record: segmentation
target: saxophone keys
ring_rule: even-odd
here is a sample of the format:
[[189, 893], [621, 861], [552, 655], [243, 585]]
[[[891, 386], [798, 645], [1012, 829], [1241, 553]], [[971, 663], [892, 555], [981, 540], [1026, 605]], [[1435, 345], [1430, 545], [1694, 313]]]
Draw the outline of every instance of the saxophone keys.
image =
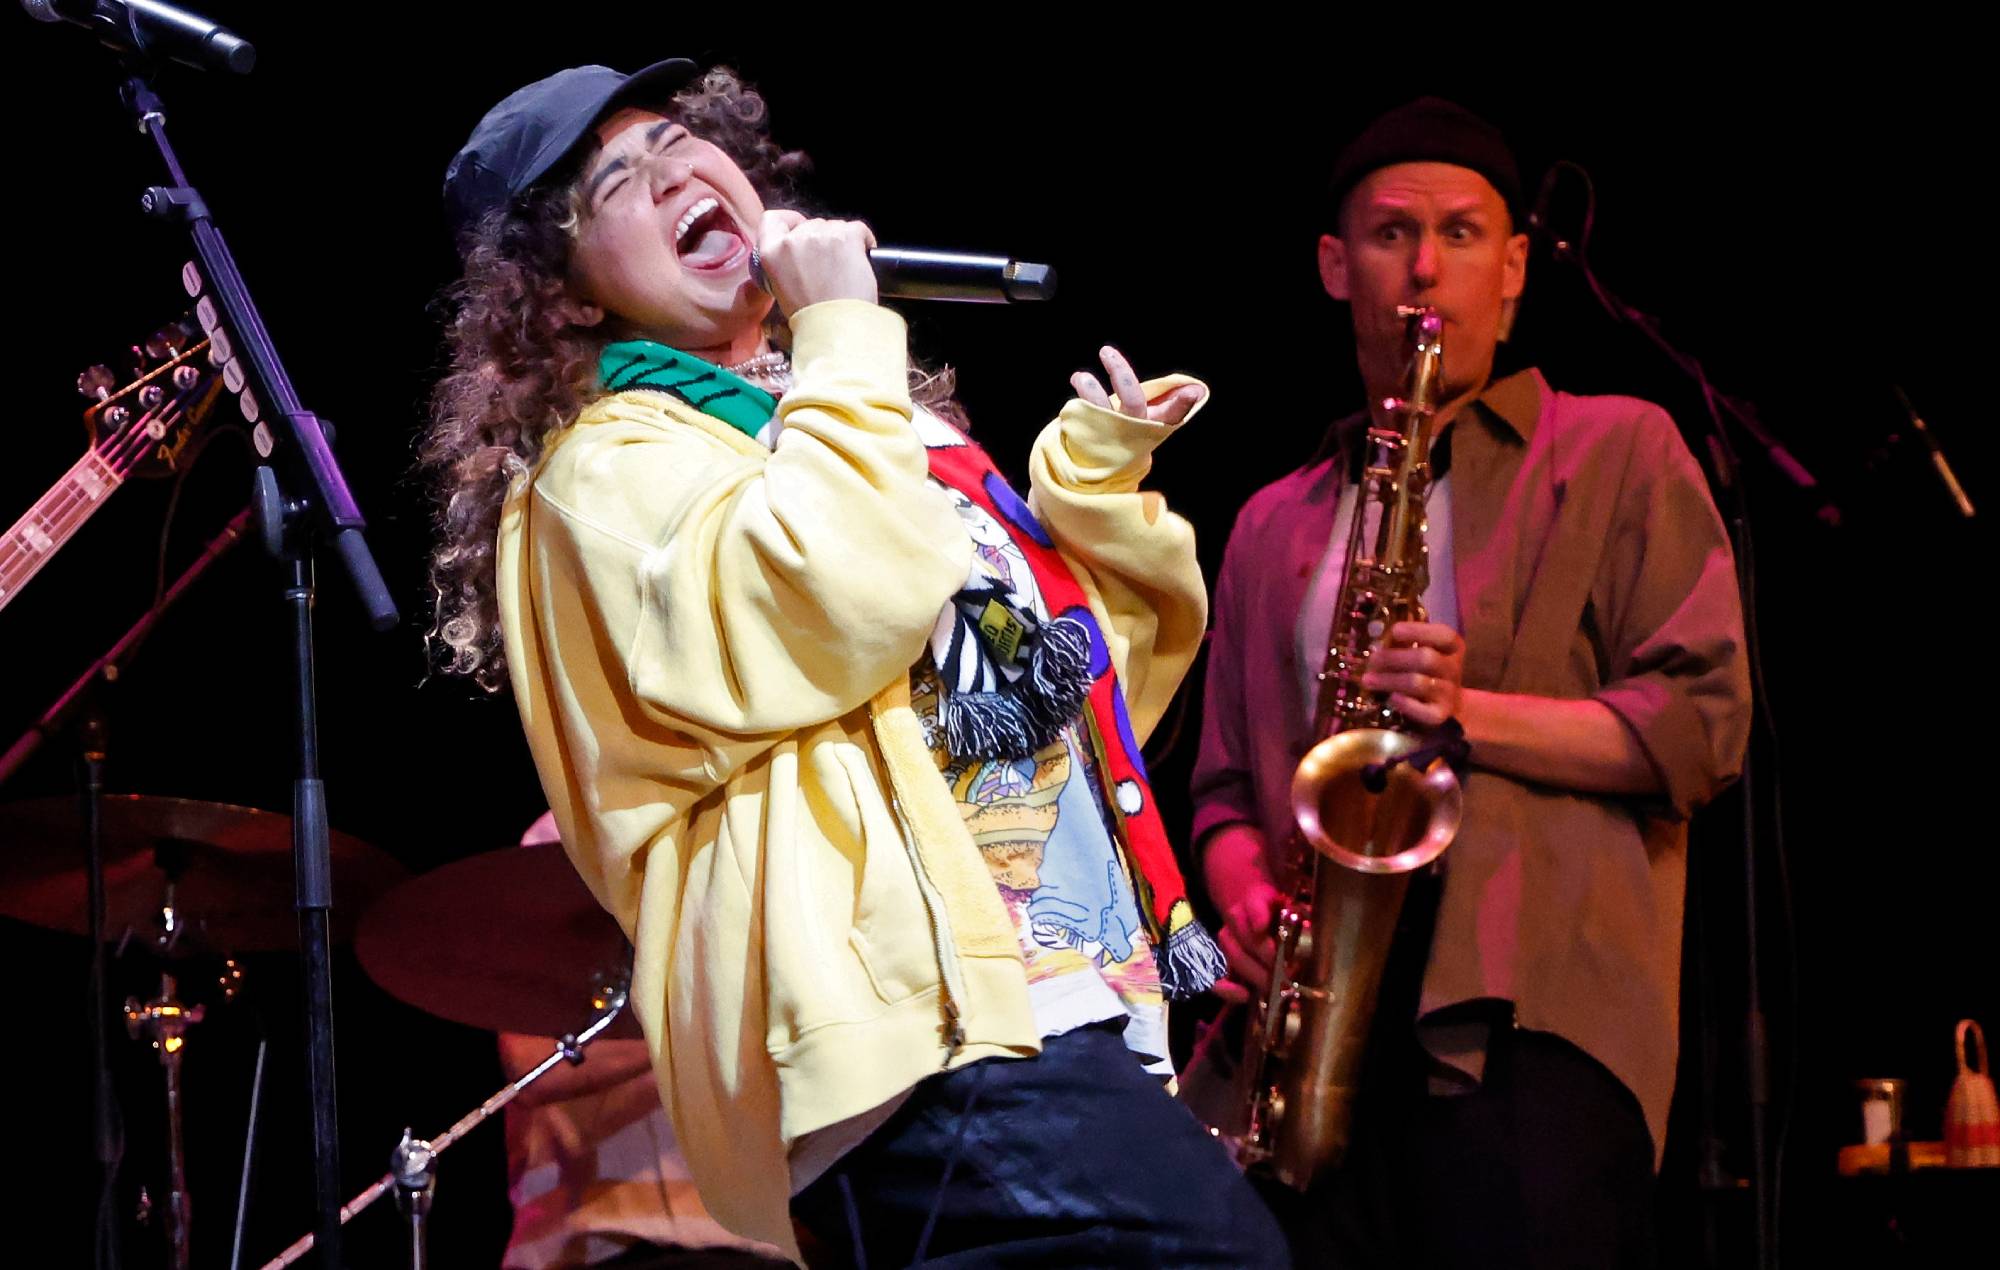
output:
[[1265, 1130], [1282, 1122], [1286, 1111], [1286, 1101], [1282, 1091], [1273, 1086], [1265, 1088], [1259, 1097], [1258, 1122], [1260, 1129]]
[[1280, 1031], [1280, 1052], [1288, 1052], [1303, 1030], [1303, 1013], [1299, 1000], [1295, 998], [1288, 1003], [1284, 1014]]

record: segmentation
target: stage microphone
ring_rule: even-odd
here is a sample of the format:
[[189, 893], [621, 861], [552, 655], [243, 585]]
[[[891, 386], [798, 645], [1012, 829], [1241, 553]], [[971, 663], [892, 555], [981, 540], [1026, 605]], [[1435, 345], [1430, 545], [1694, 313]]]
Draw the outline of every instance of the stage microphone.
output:
[[1941, 447], [1899, 384], [1891, 386], [1916, 433], [1925, 447], [1933, 467], [1940, 478], [1959, 513], [1965, 519], [1976, 518], [1976, 509], [1945, 456]]
[[1551, 230], [1549, 208], [1563, 164], [1558, 164], [1551, 167], [1544, 176], [1528, 220], [1528, 231], [1532, 242], [1546, 243], [1553, 258], [1565, 259], [1571, 252], [1571, 244]]
[[105, 45], [122, 52], [164, 56], [198, 69], [218, 69], [246, 75], [253, 69], [256, 54], [253, 46], [225, 28], [193, 12], [155, 0], [22, 0], [22, 6], [33, 18], [45, 22], [67, 22], [87, 28]]
[[[1051, 265], [1014, 260], [1009, 257], [913, 248], [878, 247], [868, 252], [882, 297], [981, 303], [1000, 303], [1048, 300], [1054, 295], [1057, 274]], [[758, 253], [753, 249], [750, 264], [751, 276], [759, 287], [768, 290]]]

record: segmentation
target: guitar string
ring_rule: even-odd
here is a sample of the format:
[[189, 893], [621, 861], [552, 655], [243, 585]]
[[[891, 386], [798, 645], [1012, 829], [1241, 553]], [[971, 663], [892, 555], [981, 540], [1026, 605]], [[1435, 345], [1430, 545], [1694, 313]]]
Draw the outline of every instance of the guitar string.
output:
[[[95, 454], [121, 485], [155, 445], [165, 439], [153, 437], [148, 429], [156, 421], [169, 431], [179, 424], [184, 413], [181, 409], [200, 385], [187, 389], [103, 442], [94, 445], [85, 458]], [[101, 503], [110, 491], [93, 498], [69, 479], [76, 470], [75, 464], [50, 494], [39, 500], [22, 519], [23, 524], [39, 514], [45, 530], [52, 515], [67, 519], [80, 505]], [[16, 545], [11, 535], [0, 543], [0, 580], [8, 591], [17, 589], [55, 553]], [[15, 582], [11, 574], [24, 560], [31, 565]], [[64, 534], [64, 540], [80, 525], [81, 521]]]

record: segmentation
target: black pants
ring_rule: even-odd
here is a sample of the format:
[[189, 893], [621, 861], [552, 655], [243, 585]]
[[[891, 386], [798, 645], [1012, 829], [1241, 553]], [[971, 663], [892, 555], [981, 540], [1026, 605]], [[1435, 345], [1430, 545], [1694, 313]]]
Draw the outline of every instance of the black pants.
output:
[[1550, 1034], [1519, 1030], [1504, 1022], [1494, 1027], [1484, 1079], [1476, 1092], [1439, 1096], [1426, 1090], [1427, 1059], [1412, 1038], [1376, 1046], [1349, 1153], [1340, 1172], [1306, 1197], [1272, 1184], [1265, 1194], [1293, 1242], [1297, 1266], [1349, 1270], [1514, 1270], [1641, 1270], [1655, 1266], [1653, 1147], [1637, 1100], [1610, 1072], [1574, 1046]]
[[1282, 1270], [1287, 1261], [1285, 1240], [1223, 1150], [1131, 1055], [1115, 1026], [1093, 1025], [1051, 1038], [1037, 1059], [984, 1061], [920, 1083], [894, 1117], [792, 1200], [792, 1213], [821, 1244], [821, 1264], [858, 1270], [894, 1270], [914, 1264], [959, 1268], [1214, 1268], [1218, 1270]]

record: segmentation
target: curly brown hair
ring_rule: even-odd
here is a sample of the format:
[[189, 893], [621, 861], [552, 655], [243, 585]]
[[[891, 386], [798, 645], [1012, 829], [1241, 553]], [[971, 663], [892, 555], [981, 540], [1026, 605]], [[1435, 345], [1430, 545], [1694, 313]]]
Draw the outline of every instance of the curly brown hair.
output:
[[[488, 692], [505, 686], [506, 672], [495, 589], [495, 543], [501, 509], [512, 482], [527, 475], [552, 435], [568, 424], [598, 390], [597, 357], [610, 332], [581, 324], [583, 298], [571, 284], [570, 257], [581, 210], [577, 178], [593, 150], [588, 144], [511, 204], [491, 211], [465, 231], [460, 241], [464, 274], [442, 295], [451, 315], [445, 332], [451, 367], [433, 392], [430, 423], [417, 452], [437, 502], [437, 536], [429, 574], [435, 597], [434, 623], [428, 634], [434, 666], [445, 672], [469, 676]], [[677, 93], [662, 111], [729, 154], [769, 205], [787, 205], [809, 163], [803, 152], [782, 150], [769, 137], [765, 100], [729, 69], [717, 67]]]

